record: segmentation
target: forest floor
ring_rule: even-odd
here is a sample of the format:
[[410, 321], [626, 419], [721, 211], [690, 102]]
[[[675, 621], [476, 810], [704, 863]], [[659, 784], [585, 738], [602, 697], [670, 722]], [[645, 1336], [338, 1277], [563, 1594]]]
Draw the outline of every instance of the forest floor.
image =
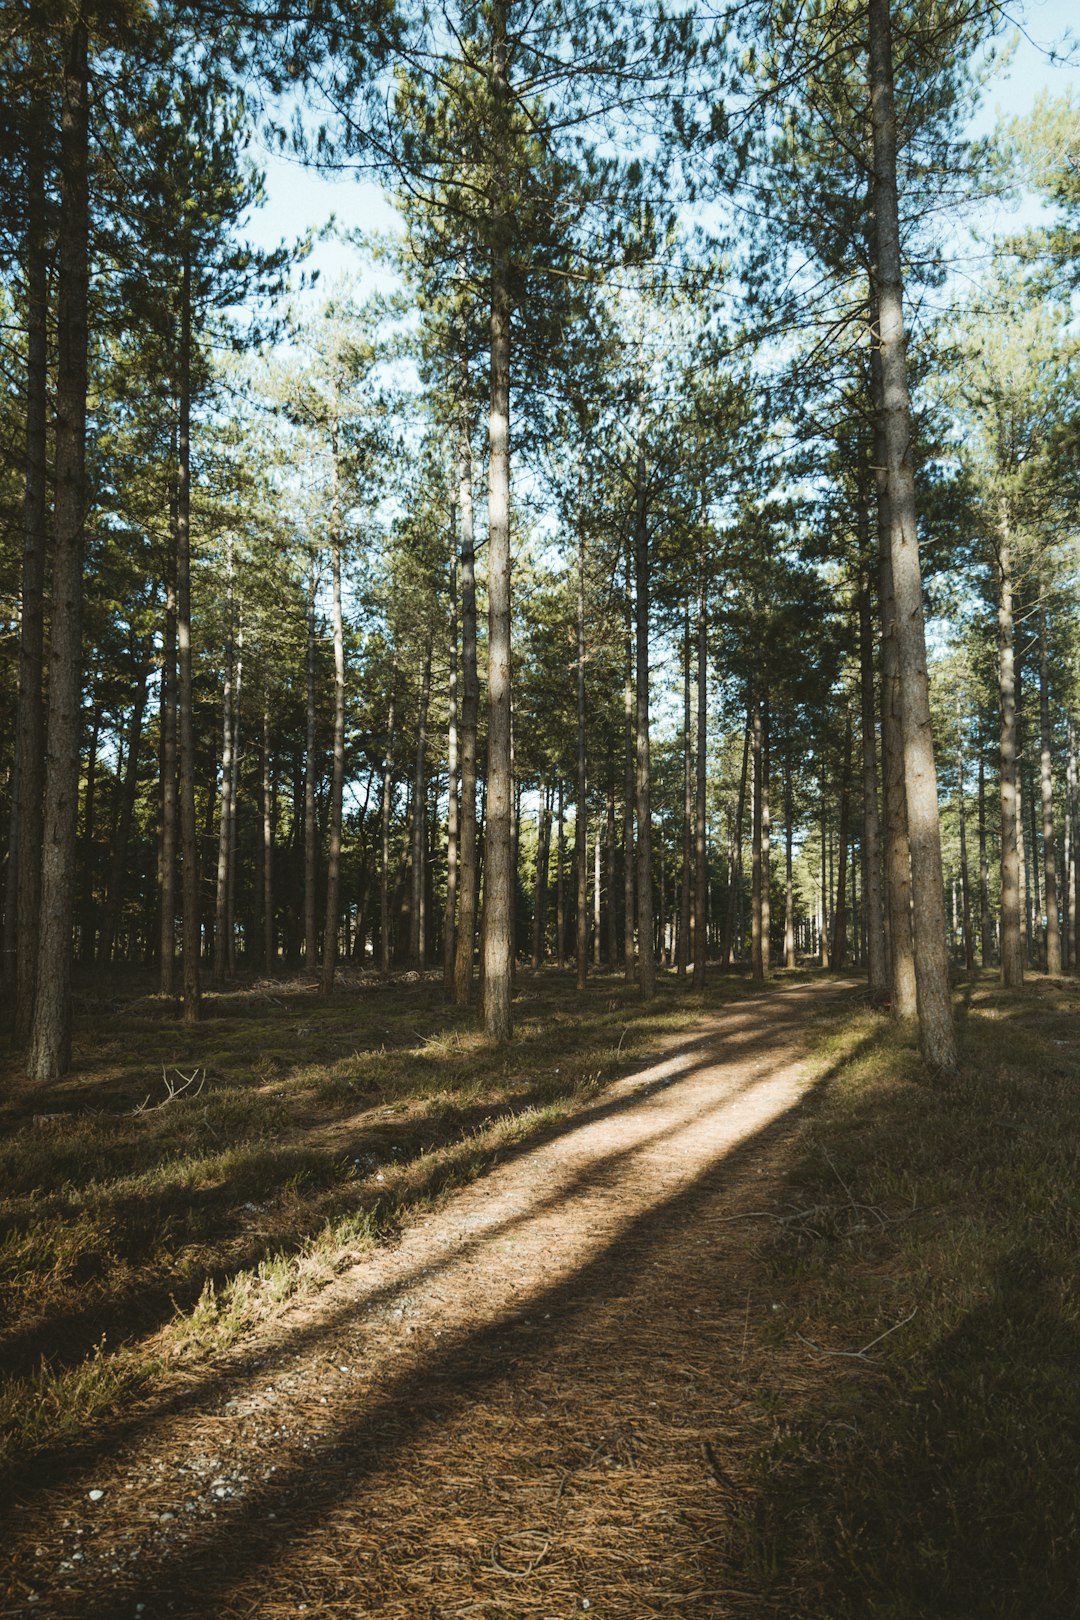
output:
[[[508, 1052], [487, 1047], [429, 985], [354, 986], [325, 1007], [296, 986], [240, 992], [194, 1035], [129, 1002], [87, 1018], [74, 1077], [48, 1099], [11, 1089], [7, 1106], [3, 1261], [9, 1489], [0, 1615], [173, 1616], [599, 1617], [1050, 1616], [1077, 1614], [1080, 1402], [1076, 1243], [1080, 1230], [1080, 985], [1042, 981], [1011, 998], [976, 974], [959, 993], [965, 1068], [952, 1083], [929, 1082], [909, 1045], [848, 981], [782, 974], [763, 992], [728, 978], [695, 1002], [666, 983], [657, 1008], [642, 1010], [618, 980], [597, 978], [583, 1007], [559, 975], [522, 976], [518, 1043]], [[186, 1093], [138, 1095], [149, 1064], [199, 1076]], [[51, 1346], [44, 1368], [25, 1366], [34, 1343]]]

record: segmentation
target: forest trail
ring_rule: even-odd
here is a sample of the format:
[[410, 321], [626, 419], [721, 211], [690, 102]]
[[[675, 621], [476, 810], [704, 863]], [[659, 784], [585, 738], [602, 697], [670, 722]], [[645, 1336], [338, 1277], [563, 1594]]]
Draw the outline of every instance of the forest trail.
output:
[[559, 1617], [588, 1613], [610, 1620], [749, 1614], [730, 1553], [742, 1510], [739, 1461], [766, 1437], [752, 1402], [752, 1348], [763, 1319], [780, 1307], [752, 1253], [753, 1211], [772, 1208], [771, 1177], [810, 1084], [806, 1027], [852, 991], [848, 982], [787, 985], [700, 1015], [647, 1066], [616, 1082], [544, 1142], [525, 1146], [306, 1302], [283, 1311], [269, 1331], [130, 1414], [99, 1456], [24, 1498], [7, 1530], [5, 1616], [238, 1616]]

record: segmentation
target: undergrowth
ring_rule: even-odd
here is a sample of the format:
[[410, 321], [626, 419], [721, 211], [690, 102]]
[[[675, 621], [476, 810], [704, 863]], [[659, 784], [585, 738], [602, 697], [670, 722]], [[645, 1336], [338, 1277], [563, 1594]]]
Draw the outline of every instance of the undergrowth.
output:
[[760, 1611], [842, 1620], [1051, 1620], [1080, 1614], [1080, 985], [1038, 980], [1017, 994], [1004, 994], [986, 975], [973, 978], [959, 994], [962, 1071], [950, 1081], [928, 1079], [910, 1043], [882, 1017], [866, 1010], [849, 1017], [819, 1051], [826, 1076], [804, 1123], [759, 1257], [781, 1309], [761, 1332], [757, 1398], [772, 1434], [753, 1465], [754, 1513], [744, 1514], [735, 1534], [737, 1556]]
[[[662, 1033], [683, 1027], [701, 1004], [663, 982], [659, 1000], [646, 1010], [623, 980], [601, 975], [579, 999], [566, 976], [545, 972], [520, 979], [514, 1043], [498, 1048], [478, 1033], [475, 1014], [446, 1004], [434, 981], [346, 987], [325, 1003], [307, 985], [261, 986], [206, 999], [206, 1018], [196, 1029], [184, 1029], [155, 997], [82, 998], [72, 1074], [51, 1087], [28, 1087], [8, 1060], [0, 1117], [0, 1464], [6, 1470], [42, 1446], [65, 1445], [180, 1363], [220, 1352], [298, 1295], [312, 1291], [442, 1196], [573, 1113]], [[739, 981], [729, 981], [709, 996], [741, 994]]]

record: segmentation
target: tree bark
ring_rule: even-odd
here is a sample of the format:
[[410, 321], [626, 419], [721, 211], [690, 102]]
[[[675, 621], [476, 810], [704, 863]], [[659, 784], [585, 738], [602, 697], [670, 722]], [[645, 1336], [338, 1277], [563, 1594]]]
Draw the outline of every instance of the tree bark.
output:
[[633, 640], [630, 603], [629, 558], [626, 597], [624, 699], [624, 794], [623, 817], [624, 890], [624, 922], [623, 955], [624, 975], [627, 982], [632, 984], [636, 977], [635, 925], [635, 879], [634, 808], [635, 788], [634, 765], [634, 707]]
[[793, 852], [793, 837], [794, 831], [790, 760], [790, 749], [786, 748], [784, 758], [784, 808], [785, 830], [785, 906], [784, 961], [785, 968], [792, 969], [797, 966], [796, 939], [794, 917]]
[[222, 736], [222, 784], [219, 806], [219, 830], [215, 898], [215, 924], [213, 950], [213, 981], [216, 987], [224, 986], [226, 970], [226, 922], [230, 845], [230, 811], [232, 787], [233, 705], [233, 683], [234, 661], [233, 636], [233, 547], [231, 536], [227, 541], [226, 566], [226, 635], [224, 651], [223, 715]]
[[820, 895], [821, 922], [820, 933], [820, 963], [823, 970], [828, 970], [830, 966], [829, 922], [828, 836], [827, 827], [827, 813], [824, 776], [821, 780], [821, 808], [820, 823], [821, 845], [821, 872]]
[[639, 443], [635, 471], [635, 520], [634, 543], [636, 675], [635, 791], [637, 875], [637, 919], [638, 981], [643, 1000], [650, 1001], [655, 994], [656, 981], [652, 863], [651, 788], [649, 718], [649, 553], [647, 511], [646, 466], [643, 446]]
[[881, 835], [878, 809], [874, 674], [869, 565], [864, 563], [860, 569], [859, 596], [861, 739], [863, 820], [864, 890], [868, 984], [873, 996], [884, 997], [888, 981], [886, 960], [881, 861]]
[[752, 708], [752, 840], [751, 863], [751, 978], [758, 983], [764, 980], [766, 971], [763, 944], [763, 742], [762, 701], [759, 693], [755, 693]]
[[310, 974], [316, 972], [317, 956], [317, 833], [315, 794], [316, 755], [316, 612], [317, 564], [315, 547], [312, 542], [309, 546], [306, 628], [306, 717], [304, 795], [304, 942], [305, 970]]
[[684, 614], [683, 659], [683, 784], [681, 830], [681, 861], [676, 968], [678, 978], [685, 978], [691, 957], [692, 898], [693, 888], [693, 818], [694, 808], [690, 686], [691, 664], [690, 603], [687, 595]]
[[447, 755], [448, 761], [447, 855], [446, 903], [443, 921], [443, 979], [445, 993], [452, 996], [454, 971], [458, 874], [459, 808], [458, 791], [458, 659], [457, 574], [458, 566], [455, 541], [452, 551], [449, 581], [448, 632], [449, 670]]
[[550, 849], [551, 807], [550, 793], [546, 782], [543, 778], [540, 783], [540, 801], [537, 842], [537, 856], [533, 914], [532, 960], [534, 969], [539, 969], [543, 964], [546, 952], [546, 929]]
[[694, 812], [693, 955], [692, 987], [696, 994], [705, 990], [708, 949], [707, 749], [708, 745], [707, 679], [708, 667], [708, 575], [706, 563], [705, 529], [703, 524], [699, 568], [697, 624], [695, 794]]
[[422, 667], [417, 726], [417, 738], [413, 782], [412, 866], [410, 907], [409, 966], [421, 971], [425, 964], [425, 868], [427, 732], [432, 660], [432, 643], [429, 635], [425, 645]]
[[576, 947], [575, 951], [576, 987], [579, 993], [586, 988], [588, 964], [588, 929], [587, 786], [585, 652], [584, 540], [579, 538], [576, 633], [577, 637], [577, 765], [575, 831], [576, 903]]
[[1061, 934], [1058, 902], [1053, 793], [1052, 757], [1045, 603], [1040, 595], [1038, 618], [1040, 713], [1040, 779], [1043, 825], [1044, 890], [1047, 927], [1046, 970], [1051, 976], [1060, 976], [1062, 969]]
[[161, 800], [159, 991], [164, 996], [171, 997], [174, 991], [175, 969], [177, 816], [178, 807], [177, 756], [178, 728], [177, 703], [178, 689], [177, 666], [177, 548], [178, 522], [175, 478], [171, 480], [169, 533], [167, 543], [165, 574], [165, 614], [160, 692], [161, 766], [160, 794]]
[[81, 724], [83, 562], [86, 503], [86, 423], [89, 256], [89, 87], [87, 27], [80, 17], [66, 38], [61, 110], [58, 329], [59, 352], [56, 397], [54, 540], [50, 635], [49, 680], [40, 901], [35, 990], [27, 1071], [30, 1080], [49, 1081], [64, 1075], [70, 1063], [71, 1033], [70, 987]]
[[480, 694], [477, 667], [474, 523], [468, 369], [463, 349], [459, 385], [459, 450], [458, 503], [461, 555], [462, 657], [460, 860], [457, 931], [454, 972], [454, 1001], [466, 1005], [471, 997], [479, 883], [476, 797], [477, 777], [477, 736]]
[[870, 93], [874, 172], [874, 223], [879, 350], [883, 390], [883, 433], [890, 522], [890, 554], [896, 609], [895, 625], [913, 904], [913, 930], [920, 1051], [929, 1066], [945, 1073], [956, 1068], [957, 1052], [949, 976], [937, 793], [926, 664], [923, 598], [917, 534], [913, 446], [914, 428], [908, 385], [903, 310], [902, 264], [897, 189], [897, 125], [894, 101], [890, 0], [868, 0]]
[[1001, 977], [1004, 986], [1012, 988], [1023, 984], [1024, 956], [1021, 926], [1020, 860], [1017, 831], [1018, 827], [1016, 685], [1012, 596], [1012, 561], [1011, 526], [1007, 507], [1001, 504], [995, 560], [998, 586], [997, 621], [998, 643], [998, 675], [1000, 714], [999, 767], [1000, 795], [1000, 884], [1001, 888], [1000, 947]]
[[1080, 809], [1078, 805], [1077, 784], [1076, 730], [1073, 717], [1069, 714], [1067, 736], [1068, 755], [1067, 768], [1067, 801], [1070, 819], [1070, 835], [1069, 839], [1070, 859], [1067, 869], [1065, 883], [1068, 906], [1067, 940], [1068, 944], [1068, 969], [1074, 973], [1079, 965], [1077, 959], [1078, 937], [1078, 901], [1080, 897], [1080, 861], [1078, 857], [1078, 844], [1080, 840]]
[[271, 783], [271, 758], [269, 701], [264, 688], [260, 782], [261, 833], [262, 849], [262, 872], [261, 909], [263, 970], [271, 976], [276, 965], [276, 944], [273, 899], [273, 801]]
[[[511, 839], [513, 800], [511, 749], [511, 602], [509, 511], [510, 481], [510, 387], [511, 301], [509, 252], [512, 228], [500, 174], [493, 200], [493, 245], [491, 255], [489, 485], [488, 518], [488, 710], [487, 801], [484, 848], [483, 1021], [486, 1033], [496, 1041], [508, 1041], [512, 1034], [514, 876]], [[492, 82], [499, 141], [509, 95], [507, 73], [506, 0], [494, 0], [492, 27]]]
[[201, 998], [200, 967], [201, 943], [199, 860], [195, 797], [195, 760], [191, 616], [190, 443], [192, 315], [191, 258], [185, 253], [182, 270], [179, 369], [177, 493], [176, 509], [179, 773], [179, 804], [183, 929], [183, 1021], [190, 1025], [199, 1021]]
[[30, 111], [26, 169], [27, 215], [24, 251], [27, 302], [24, 505], [19, 637], [19, 664], [10, 851], [6, 891], [4, 978], [15, 985], [14, 1033], [20, 1043], [29, 1035], [35, 996], [42, 860], [45, 724], [43, 692], [44, 646], [44, 588], [47, 542], [48, 247], [46, 189], [47, 107], [43, 92], [35, 95]]
[[836, 896], [830, 957], [832, 969], [839, 972], [845, 965], [848, 947], [847, 914], [847, 865], [850, 823], [850, 790], [852, 733], [850, 709], [846, 707], [841, 786], [839, 805]]
[[606, 945], [607, 965], [610, 972], [615, 970], [618, 958], [618, 940], [615, 896], [616, 860], [616, 844], [617, 840], [615, 806], [614, 767], [613, 761], [609, 755], [609, 771], [606, 798], [606, 872], [607, 880], [606, 903]]
[[556, 966], [561, 971], [565, 965], [565, 855], [564, 784], [560, 778], [558, 793], [557, 831], [556, 844]]
[[345, 667], [341, 553], [342, 549], [342, 527], [339, 480], [339, 450], [335, 422], [329, 430], [332, 478], [330, 534], [333, 648], [334, 656], [334, 705], [327, 875], [320, 994], [328, 997], [333, 991], [338, 948], [343, 812], [345, 722]]
[[380, 822], [380, 968], [384, 976], [390, 974], [391, 964], [390, 897], [389, 892], [389, 839], [395, 723], [395, 692], [392, 684], [390, 696], [387, 729], [387, 742], [383, 760], [381, 792]]
[[728, 892], [722, 951], [722, 966], [726, 969], [731, 959], [735, 942], [742, 874], [742, 826], [744, 814], [752, 727], [752, 709], [748, 707], [744, 733], [742, 763], [736, 804], [733, 835], [733, 843], [729, 865]]
[[969, 973], [974, 968], [974, 942], [972, 926], [967, 848], [963, 737], [959, 694], [958, 693], [957, 712], [957, 738], [958, 818], [963, 936], [966, 969]]

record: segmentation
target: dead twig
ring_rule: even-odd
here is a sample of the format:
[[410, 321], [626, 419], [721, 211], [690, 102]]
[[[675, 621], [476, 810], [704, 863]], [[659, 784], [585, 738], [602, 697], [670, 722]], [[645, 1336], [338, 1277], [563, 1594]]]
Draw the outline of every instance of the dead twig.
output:
[[515, 1538], [511, 1537], [496, 1542], [491, 1549], [491, 1562], [494, 1569], [498, 1572], [514, 1579], [526, 1579], [535, 1571], [549, 1550], [550, 1542], [545, 1540], [539, 1552], [530, 1560], [525, 1568], [520, 1570], [515, 1570], [508, 1567], [501, 1561], [499, 1554], [505, 1540], [511, 1541]]
[[801, 1342], [820, 1356], [875, 1361], [881, 1359], [868, 1356], [867, 1352], [911, 1321], [917, 1313], [917, 1306], [909, 1314], [856, 1351], [838, 1350], [831, 1350], [821, 1347], [797, 1331], [796, 1335]]
[[[178, 1069], [173, 1071], [178, 1077], [178, 1082], [171, 1081], [163, 1064], [162, 1076], [166, 1091], [166, 1096], [156, 1103], [151, 1103], [151, 1094], [131, 1112], [133, 1118], [159, 1111], [186, 1094], [190, 1099], [199, 1096], [206, 1082], [206, 1070], [197, 1068], [188, 1076], [184, 1076]], [[192, 1093], [189, 1088], [199, 1079], [198, 1085]]]

